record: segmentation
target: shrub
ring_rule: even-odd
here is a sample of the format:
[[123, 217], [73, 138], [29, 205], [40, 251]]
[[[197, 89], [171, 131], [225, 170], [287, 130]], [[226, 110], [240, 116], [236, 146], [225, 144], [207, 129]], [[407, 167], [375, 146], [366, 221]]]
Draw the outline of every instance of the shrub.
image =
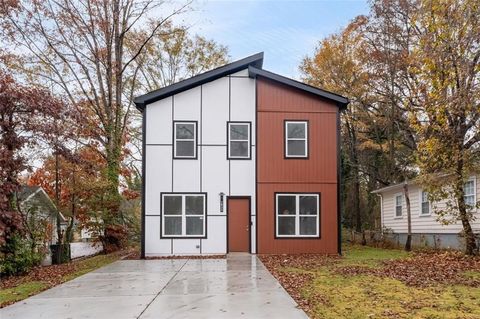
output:
[[35, 246], [28, 240], [21, 237], [21, 236], [17, 234], [9, 238], [2, 249], [2, 255], [0, 261], [0, 273], [2, 277], [5, 276], [23, 274], [27, 272], [32, 268], [40, 264], [44, 256], [44, 254], [36, 250]]
[[104, 235], [99, 237], [103, 244], [104, 249], [106, 253], [109, 253], [126, 247], [128, 242], [128, 231], [126, 227], [121, 225], [109, 225], [105, 227]]

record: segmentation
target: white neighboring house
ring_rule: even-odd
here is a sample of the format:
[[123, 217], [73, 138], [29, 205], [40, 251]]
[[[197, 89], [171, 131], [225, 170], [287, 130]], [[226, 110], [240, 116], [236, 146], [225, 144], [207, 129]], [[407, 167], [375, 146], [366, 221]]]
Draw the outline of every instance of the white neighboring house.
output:
[[[464, 249], [464, 240], [458, 235], [464, 230], [460, 221], [446, 225], [438, 221], [438, 216], [433, 211], [432, 203], [429, 202], [427, 193], [418, 185], [413, 181], [409, 183], [408, 188], [411, 205], [412, 244], [415, 246], [428, 246], [440, 248]], [[381, 221], [382, 229], [387, 229], [392, 232], [392, 239], [399, 244], [404, 244], [406, 239], [407, 231], [407, 212], [404, 194], [403, 193], [403, 183], [401, 183], [372, 191], [381, 197]], [[467, 204], [474, 205], [480, 198], [480, 187], [478, 181], [480, 175], [469, 177], [465, 185], [465, 200]], [[474, 215], [474, 219], [471, 223], [474, 233], [480, 235], [480, 210], [475, 208]], [[436, 208], [446, 208], [446, 201], [435, 203]]]

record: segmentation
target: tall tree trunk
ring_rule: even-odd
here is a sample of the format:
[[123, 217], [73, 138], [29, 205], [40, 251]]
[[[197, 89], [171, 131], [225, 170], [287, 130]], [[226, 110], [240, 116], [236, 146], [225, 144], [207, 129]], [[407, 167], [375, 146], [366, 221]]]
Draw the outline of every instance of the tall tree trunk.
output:
[[359, 163], [357, 149], [357, 142], [355, 128], [351, 124], [347, 116], [346, 118], [346, 125], [349, 137], [349, 146], [350, 150], [349, 151], [350, 161], [352, 165], [353, 185], [353, 207], [355, 219], [355, 228], [356, 232], [362, 232], [362, 218], [360, 208], [360, 192], [359, 169]]
[[411, 242], [412, 238], [411, 225], [411, 205], [410, 201], [408, 183], [406, 179], [403, 186], [404, 195], [406, 203], [407, 217], [407, 237], [405, 245], [405, 250], [407, 251], [411, 251]]
[[459, 212], [459, 216], [462, 223], [465, 240], [465, 255], [475, 255], [477, 252], [477, 247], [475, 237], [470, 222], [464, 196], [465, 195], [464, 188], [464, 181], [462, 172], [463, 170], [463, 160], [459, 160], [457, 167], [455, 186], [455, 194]]

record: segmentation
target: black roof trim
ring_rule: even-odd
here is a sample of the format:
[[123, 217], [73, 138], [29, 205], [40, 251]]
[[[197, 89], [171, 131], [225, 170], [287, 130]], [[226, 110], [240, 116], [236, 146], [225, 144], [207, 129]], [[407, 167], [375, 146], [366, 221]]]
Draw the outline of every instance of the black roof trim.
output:
[[264, 53], [261, 52], [245, 58], [220, 67], [184, 80], [135, 98], [134, 102], [138, 110], [142, 112], [146, 105], [170, 96], [222, 77], [229, 74], [237, 72], [250, 66], [254, 66], [257, 68], [262, 68]]
[[342, 110], [346, 108], [349, 103], [348, 98], [342, 96], [331, 92], [314, 87], [304, 83], [300, 82], [294, 80], [271, 72], [251, 66], [249, 66], [248, 69], [250, 78], [254, 78], [258, 76], [264, 77], [283, 84], [302, 90], [332, 101], [336, 102], [338, 107]]

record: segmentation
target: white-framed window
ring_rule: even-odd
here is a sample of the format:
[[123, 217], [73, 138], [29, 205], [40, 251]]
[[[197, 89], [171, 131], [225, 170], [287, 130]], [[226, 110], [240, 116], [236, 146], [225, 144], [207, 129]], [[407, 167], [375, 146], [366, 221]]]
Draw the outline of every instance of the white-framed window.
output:
[[403, 194], [396, 194], [395, 197], [395, 217], [397, 218], [402, 217], [403, 205]]
[[476, 189], [475, 180], [474, 178], [470, 178], [464, 185], [464, 195], [465, 203], [469, 208], [473, 208], [476, 204]]
[[421, 208], [420, 215], [426, 216], [430, 215], [430, 202], [428, 198], [428, 192], [421, 190], [420, 191], [420, 198]]
[[197, 121], [174, 121], [173, 144], [174, 150], [173, 149], [174, 158], [179, 159], [197, 159]]
[[251, 122], [227, 122], [228, 158], [230, 159], [251, 159]]
[[301, 121], [285, 120], [285, 158], [308, 158], [308, 121]]
[[205, 237], [206, 233], [206, 193], [162, 193], [161, 196], [161, 233], [162, 237]]
[[275, 196], [276, 206], [276, 237], [319, 237], [320, 231], [320, 194], [316, 193], [312, 194], [313, 193], [298, 194], [294, 193], [277, 193]]

